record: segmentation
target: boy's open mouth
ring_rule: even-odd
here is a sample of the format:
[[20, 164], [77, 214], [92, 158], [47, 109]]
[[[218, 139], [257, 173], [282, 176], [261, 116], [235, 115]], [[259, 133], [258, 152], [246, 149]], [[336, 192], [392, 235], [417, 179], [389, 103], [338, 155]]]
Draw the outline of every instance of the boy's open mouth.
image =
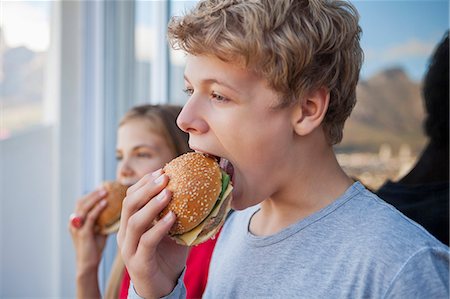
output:
[[224, 158], [220, 158], [219, 156], [219, 164], [222, 169], [229, 175], [232, 182], [233, 184], [234, 182], [234, 167], [231, 162]]
[[234, 183], [234, 179], [233, 181], [234, 175], [234, 167], [230, 161], [224, 158], [207, 153], [203, 153], [206, 155], [216, 160], [219, 164], [220, 168], [226, 172], [230, 177], [232, 183]]

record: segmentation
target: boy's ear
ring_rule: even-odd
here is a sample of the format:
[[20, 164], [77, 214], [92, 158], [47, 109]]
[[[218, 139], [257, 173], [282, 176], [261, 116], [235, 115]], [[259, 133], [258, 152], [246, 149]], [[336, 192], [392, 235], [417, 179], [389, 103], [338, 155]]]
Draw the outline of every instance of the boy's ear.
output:
[[304, 136], [312, 132], [315, 128], [319, 127], [323, 120], [327, 111], [329, 103], [330, 96], [330, 92], [326, 88], [322, 87], [314, 91], [309, 94], [298, 103], [294, 108], [292, 116], [292, 123], [295, 131], [299, 136]]

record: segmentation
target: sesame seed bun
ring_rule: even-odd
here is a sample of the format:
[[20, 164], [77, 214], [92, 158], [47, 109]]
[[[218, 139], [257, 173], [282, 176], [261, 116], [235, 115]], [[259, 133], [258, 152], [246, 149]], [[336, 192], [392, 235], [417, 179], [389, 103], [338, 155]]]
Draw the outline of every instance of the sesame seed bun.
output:
[[100, 233], [105, 235], [113, 233], [118, 231], [123, 200], [126, 196], [126, 192], [128, 187], [117, 182], [113, 181], [108, 181], [103, 183], [103, 186], [107, 192], [106, 199], [108, 203], [105, 209], [101, 213], [97, 219], [96, 224], [97, 228]]
[[163, 169], [165, 173], [169, 178], [167, 189], [172, 192], [172, 200], [159, 216], [163, 217], [169, 211], [173, 211], [177, 218], [175, 223], [169, 232], [170, 235], [179, 235], [192, 230], [202, 222], [211, 212], [220, 194], [222, 186], [222, 175], [221, 170], [217, 162], [212, 158], [199, 153], [192, 152], [180, 156], [167, 164]]

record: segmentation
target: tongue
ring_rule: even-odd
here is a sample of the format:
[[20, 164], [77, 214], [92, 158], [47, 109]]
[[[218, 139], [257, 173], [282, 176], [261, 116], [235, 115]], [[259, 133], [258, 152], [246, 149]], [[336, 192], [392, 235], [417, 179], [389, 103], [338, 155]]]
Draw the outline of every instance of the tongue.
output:
[[230, 176], [231, 180], [233, 180], [234, 168], [232, 164], [226, 159], [225, 158], [221, 158], [219, 164], [222, 169]]

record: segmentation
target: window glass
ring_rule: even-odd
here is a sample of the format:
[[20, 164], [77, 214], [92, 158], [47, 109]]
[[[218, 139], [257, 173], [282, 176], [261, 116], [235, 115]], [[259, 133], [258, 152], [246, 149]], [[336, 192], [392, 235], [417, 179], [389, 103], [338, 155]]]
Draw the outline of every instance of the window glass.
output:
[[0, 86], [1, 110], [0, 139], [5, 139], [20, 131], [43, 123], [44, 119], [44, 87], [46, 61], [50, 40], [50, 21], [51, 1], [2, 1], [2, 7], [0, 29]]
[[154, 49], [151, 47], [155, 45], [154, 39], [155, 41], [155, 25], [152, 21], [151, 13], [154, 8], [155, 10], [155, 1], [136, 1], [135, 10], [136, 11], [135, 18], [135, 101], [138, 103], [143, 103], [150, 102], [151, 78], [151, 63], [153, 60]]
[[421, 92], [422, 80], [427, 68], [429, 59], [435, 47], [441, 39], [449, 24], [449, 1], [436, 0], [438, 1], [351, 1], [359, 11], [362, 30], [361, 45], [365, 54], [364, 62], [357, 91], [357, 103], [345, 126], [343, 142], [337, 147], [339, 161], [349, 175], [360, 180], [369, 187], [376, 190], [388, 179], [395, 181], [409, 172], [416, 162], [427, 140], [423, 133], [422, 126], [425, 114]]
[[[448, 27], [449, 18], [448, 13], [449, 6], [448, 1], [439, 0], [435, 1], [351, 1], [359, 10], [362, 33], [361, 45], [365, 54], [365, 58], [357, 91], [357, 104], [346, 124], [342, 143], [335, 147], [339, 161], [349, 175], [360, 180], [370, 188], [376, 189], [387, 179], [395, 180], [406, 173], [414, 164], [427, 141], [422, 131], [422, 124], [424, 117], [423, 103], [421, 96], [421, 83], [432, 51]], [[169, 49], [168, 93], [170, 102], [183, 105], [188, 98], [184, 93], [183, 77], [185, 62], [185, 53]], [[169, 16], [180, 15], [194, 6], [198, 1], [169, 1]], [[168, 28], [159, 28], [156, 30], [165, 30]]]
[[[170, 54], [169, 58], [170, 62], [169, 73], [169, 97], [171, 102], [175, 104], [184, 104], [187, 100], [187, 95], [183, 92], [184, 88], [184, 79], [183, 79], [185, 63], [185, 55], [182, 50], [177, 50], [169, 49]], [[196, 5], [197, 1], [172, 1], [171, 4], [170, 15], [173, 16], [180, 15], [184, 12], [192, 8]]]

